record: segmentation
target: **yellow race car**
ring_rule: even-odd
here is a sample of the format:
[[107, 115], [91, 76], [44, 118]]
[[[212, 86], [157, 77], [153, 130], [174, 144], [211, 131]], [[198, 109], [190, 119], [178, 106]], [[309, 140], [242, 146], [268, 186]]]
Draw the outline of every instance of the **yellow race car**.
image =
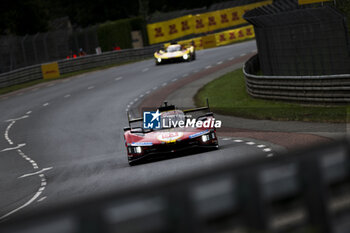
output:
[[196, 59], [196, 56], [194, 46], [185, 47], [179, 44], [175, 43], [171, 43], [166, 49], [161, 49], [158, 51], [154, 53], [155, 63], [157, 65], [169, 62], [174, 62], [191, 61]]

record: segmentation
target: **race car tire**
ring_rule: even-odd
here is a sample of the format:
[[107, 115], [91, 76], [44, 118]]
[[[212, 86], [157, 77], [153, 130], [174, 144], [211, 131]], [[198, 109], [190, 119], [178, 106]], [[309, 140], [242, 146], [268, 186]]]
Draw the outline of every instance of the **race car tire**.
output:
[[129, 166], [133, 166], [138, 165], [138, 162], [136, 161], [128, 161], [129, 165]]

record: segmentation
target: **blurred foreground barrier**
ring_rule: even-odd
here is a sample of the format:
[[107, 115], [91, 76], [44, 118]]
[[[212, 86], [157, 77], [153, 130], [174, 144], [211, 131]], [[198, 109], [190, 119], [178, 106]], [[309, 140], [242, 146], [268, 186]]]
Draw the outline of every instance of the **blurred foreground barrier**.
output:
[[[161, 47], [159, 45], [155, 45], [147, 47], [138, 49], [128, 49], [117, 51], [106, 52], [101, 54], [92, 55], [88, 55], [80, 57], [73, 59], [67, 59], [58, 61], [59, 72], [61, 75], [64, 74], [88, 69], [125, 62], [135, 60], [152, 57], [155, 51]], [[6, 87], [40, 79], [44, 78], [41, 69], [41, 64], [31, 66], [22, 68], [12, 71], [0, 74], [0, 88]]]
[[270, 76], [256, 75], [260, 70], [260, 65], [258, 55], [255, 55], [245, 63], [244, 72], [247, 92], [252, 96], [258, 98], [292, 101], [298, 102], [331, 103], [350, 103], [350, 74], [336, 75], [308, 76]]
[[350, 169], [349, 142], [344, 140], [328, 145], [324, 145], [289, 154], [266, 158], [266, 155], [261, 155], [260, 159], [238, 161], [220, 166], [216, 166], [161, 183], [118, 192], [59, 207], [10, 220], [0, 224], [0, 232], [5, 233], [30, 232], [41, 233], [59, 232], [63, 233], [105, 233], [122, 232], [135, 233], [158, 232], [300, 232], [344, 233], [350, 232]]

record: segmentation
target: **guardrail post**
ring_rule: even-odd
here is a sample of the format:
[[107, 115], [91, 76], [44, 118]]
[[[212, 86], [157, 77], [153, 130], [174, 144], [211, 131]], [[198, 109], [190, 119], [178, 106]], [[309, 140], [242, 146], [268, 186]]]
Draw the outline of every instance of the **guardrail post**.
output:
[[255, 167], [256, 168], [246, 171], [238, 176], [239, 203], [242, 203], [241, 207], [243, 211], [245, 226], [249, 229], [247, 229], [250, 233], [250, 230], [257, 231], [268, 231], [269, 227], [269, 216], [268, 211], [263, 199], [262, 194], [261, 186], [259, 180], [259, 169]]
[[78, 227], [77, 233], [106, 233], [108, 232], [107, 225], [103, 216], [100, 209], [97, 209], [91, 208], [87, 210], [81, 210], [78, 214]]
[[[308, 156], [299, 162], [299, 179], [302, 186], [306, 210], [308, 213], [308, 221], [311, 225], [313, 227], [317, 228], [317, 232], [324, 233], [328, 233], [332, 232], [331, 223], [330, 224], [331, 218], [328, 209], [328, 191], [325, 184], [322, 171], [320, 158], [322, 158], [320, 155], [319, 157], [313, 156]], [[313, 151], [312, 154], [317, 152]]]
[[168, 214], [170, 222], [170, 226], [171, 232], [175, 233], [176, 232], [186, 233], [197, 232], [199, 227], [197, 223], [197, 217], [193, 210], [193, 203], [190, 198], [187, 185], [183, 185], [182, 187], [177, 186], [172, 189], [168, 191], [168, 196], [167, 194], [169, 204], [168, 209]]

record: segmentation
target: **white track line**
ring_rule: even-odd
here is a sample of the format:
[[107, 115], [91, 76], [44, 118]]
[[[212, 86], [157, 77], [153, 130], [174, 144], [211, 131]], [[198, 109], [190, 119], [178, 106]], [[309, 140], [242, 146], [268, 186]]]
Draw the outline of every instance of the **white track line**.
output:
[[204, 68], [207, 69], [208, 69], [212, 67], [213, 66], [209, 65]]
[[11, 151], [12, 150], [16, 150], [25, 146], [27, 144], [23, 143], [22, 144], [18, 144], [16, 147], [8, 148], [1, 150], [0, 152]]
[[217, 61], [217, 65], [219, 65], [223, 63], [223, 61], [219, 61], [218, 63]]
[[115, 78], [115, 81], [118, 81], [122, 79], [124, 77], [118, 76], [120, 77]]
[[[45, 176], [42, 172], [47, 170], [52, 169], [52, 167], [50, 168], [45, 168], [38, 172], [36, 172], [36, 176], [38, 173], [41, 180], [41, 184], [39, 188], [36, 193], [32, 196], [33, 197], [19, 207], [9, 212], [4, 215], [0, 216], [0, 221], [4, 219], [17, 212], [26, 207], [38, 199], [45, 189], [47, 184], [47, 182]], [[34, 170], [38, 170], [39, 168], [38, 164], [32, 159], [28, 156], [20, 149], [19, 148], [24, 146], [26, 144], [19, 144], [16, 149], [18, 153], [23, 159], [29, 162], [32, 166]], [[24, 115], [24, 116], [14, 119], [10, 120], [7, 120], [11, 122], [10, 123], [7, 127], [5, 133], [5, 137], [9, 144], [13, 144], [12, 140], [9, 137], [9, 131], [14, 124], [15, 124], [17, 120], [20, 120], [29, 117], [28, 115]], [[23, 176], [27, 176], [32, 175], [34, 174], [27, 174]], [[7, 148], [10, 149], [14, 149], [16, 148]]]
[[28, 115], [32, 113], [32, 111], [28, 111], [26, 114]]
[[68, 98], [72, 95], [68, 94], [64, 96], [64, 98]]
[[12, 144], [13, 146], [13, 142], [9, 137], [9, 131], [13, 125], [14, 125], [16, 121], [12, 121], [7, 127], [5, 131], [5, 135], [4, 133], [5, 138], [11, 146]]
[[42, 192], [44, 189], [41, 188], [41, 186], [31, 199], [21, 206], [4, 215], [0, 217], [0, 220], [2, 220], [13, 214], [26, 207], [36, 200], [42, 193]]
[[18, 121], [19, 120], [24, 119], [30, 117], [28, 115], [24, 115], [24, 116], [17, 118], [6, 120], [6, 122]]
[[39, 171], [32, 173], [25, 174], [17, 178], [23, 178], [31, 176], [40, 174], [44, 172], [52, 169], [54, 167], [47, 167], [49, 168], [44, 168]]
[[231, 57], [227, 60], [231, 60], [230, 61], [234, 59], [235, 59], [235, 57]]
[[242, 53], [240, 56], [242, 57], [246, 55], [246, 53]]
[[41, 202], [47, 198], [47, 196], [45, 196], [37, 200], [37, 202]]
[[148, 68], [146, 68], [142, 70], [142, 72], [146, 72], [150, 69]]
[[94, 88], [94, 86], [90, 86], [86, 89], [90, 90]]
[[36, 162], [33, 160], [28, 156], [20, 149], [17, 150], [17, 151], [20, 156], [24, 159], [31, 163], [32, 166], [34, 170], [40, 169], [39, 168]]
[[147, 91], [146, 94], [148, 94], [152, 91]]
[[222, 140], [226, 141], [232, 139], [230, 138], [222, 138]]
[[[245, 144], [250, 145], [256, 145], [257, 149], [258, 148], [262, 149], [262, 151], [267, 152], [271, 152], [272, 150], [272, 149], [267, 147], [266, 145], [260, 144], [258, 144], [257, 146], [255, 142], [249, 141], [247, 142], [245, 142]], [[244, 142], [243, 140], [239, 139], [236, 139], [232, 141], [236, 142]], [[267, 157], [269, 157], [273, 156], [273, 153], [269, 153], [268, 155], [267, 153]], [[226, 138], [221, 139], [224, 140], [226, 140]]]
[[48, 101], [47, 103], [45, 103], [41, 106], [45, 107], [49, 105]]

